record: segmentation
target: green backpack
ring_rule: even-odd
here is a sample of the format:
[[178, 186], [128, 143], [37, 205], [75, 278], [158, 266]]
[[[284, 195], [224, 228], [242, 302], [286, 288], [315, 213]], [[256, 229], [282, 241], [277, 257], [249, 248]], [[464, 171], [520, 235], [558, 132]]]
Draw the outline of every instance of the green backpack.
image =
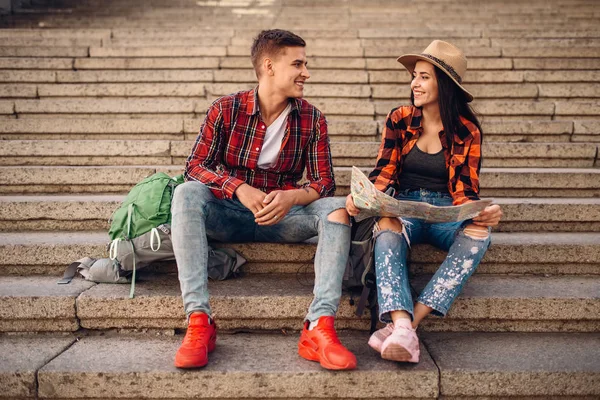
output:
[[135, 185], [128, 194], [122, 204], [113, 214], [110, 220], [111, 224], [109, 234], [111, 241], [109, 253], [112, 260], [116, 259], [119, 253], [119, 247], [124, 240], [131, 246], [132, 268], [130, 297], [133, 298], [135, 289], [136, 269], [136, 249], [133, 240], [149, 233], [151, 250], [155, 252], [161, 248], [161, 237], [165, 236], [165, 232], [159, 231], [159, 227], [171, 224], [171, 204], [174, 191], [176, 186], [184, 182], [184, 176], [180, 175], [172, 178], [164, 172], [158, 172]]
[[140, 236], [154, 229], [163, 224], [171, 224], [171, 202], [175, 187], [184, 181], [183, 174], [172, 178], [165, 173], [159, 172], [144, 179], [133, 187], [119, 208], [112, 214], [109, 236], [112, 241], [119, 240], [130, 240]]

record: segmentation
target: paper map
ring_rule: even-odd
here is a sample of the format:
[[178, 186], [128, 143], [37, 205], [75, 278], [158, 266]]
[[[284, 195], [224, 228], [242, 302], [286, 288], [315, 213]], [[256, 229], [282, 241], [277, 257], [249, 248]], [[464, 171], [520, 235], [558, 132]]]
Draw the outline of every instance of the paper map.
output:
[[422, 219], [428, 222], [456, 222], [472, 218], [478, 215], [478, 213], [491, 204], [493, 200], [480, 200], [471, 202], [457, 206], [435, 206], [421, 202], [398, 200], [376, 189], [372, 182], [356, 167], [352, 167], [351, 192], [355, 204], [361, 211], [359, 215], [354, 218], [359, 221], [372, 216], [398, 217]]

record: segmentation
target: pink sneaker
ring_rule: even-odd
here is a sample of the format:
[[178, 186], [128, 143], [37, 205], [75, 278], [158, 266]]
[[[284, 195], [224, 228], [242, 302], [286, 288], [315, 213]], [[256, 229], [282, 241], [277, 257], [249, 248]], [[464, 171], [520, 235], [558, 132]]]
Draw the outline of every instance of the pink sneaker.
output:
[[369, 346], [379, 353], [381, 353], [382, 345], [386, 338], [392, 334], [394, 325], [390, 323], [383, 328], [376, 331], [370, 336], [368, 343]]
[[420, 354], [419, 341], [415, 331], [412, 327], [411, 321], [408, 319], [403, 319], [397, 321], [394, 327], [392, 334], [385, 339], [381, 347], [381, 356], [385, 359], [404, 362], [418, 363]]

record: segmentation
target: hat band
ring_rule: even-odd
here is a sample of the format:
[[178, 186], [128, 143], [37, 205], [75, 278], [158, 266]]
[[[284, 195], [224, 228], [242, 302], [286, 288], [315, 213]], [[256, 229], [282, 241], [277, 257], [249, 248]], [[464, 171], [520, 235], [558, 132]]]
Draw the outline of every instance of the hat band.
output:
[[421, 55], [430, 59], [441, 65], [459, 84], [463, 82], [461, 78], [456, 72], [453, 67], [447, 64], [442, 60], [432, 55], [424, 53], [421, 54]]

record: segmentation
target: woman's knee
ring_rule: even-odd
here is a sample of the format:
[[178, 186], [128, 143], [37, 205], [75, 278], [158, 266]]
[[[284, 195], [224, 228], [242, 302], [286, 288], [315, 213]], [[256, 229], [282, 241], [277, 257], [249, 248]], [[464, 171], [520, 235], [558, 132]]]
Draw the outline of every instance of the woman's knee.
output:
[[379, 229], [382, 231], [385, 230], [390, 230], [396, 232], [402, 232], [402, 223], [398, 218], [394, 218], [382, 217], [378, 222]]
[[481, 226], [473, 224], [469, 224], [464, 227], [463, 231], [466, 236], [473, 239], [478, 240], [484, 240], [488, 239], [490, 234], [488, 227]]

